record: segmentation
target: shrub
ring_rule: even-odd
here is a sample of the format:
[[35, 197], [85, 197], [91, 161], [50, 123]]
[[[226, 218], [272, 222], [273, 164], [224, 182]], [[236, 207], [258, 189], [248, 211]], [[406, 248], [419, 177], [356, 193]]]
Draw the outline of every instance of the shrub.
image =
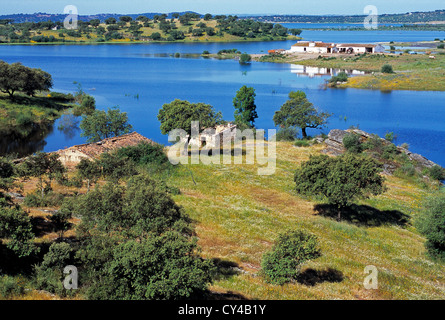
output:
[[64, 174], [57, 173], [55, 176], [55, 179], [58, 184], [62, 186], [69, 187], [81, 188], [83, 186], [83, 182], [81, 178], [82, 177], [74, 176], [69, 178]]
[[382, 158], [389, 160], [393, 159], [396, 154], [397, 156], [398, 151], [397, 147], [393, 144], [392, 143], [383, 147]]
[[429, 175], [432, 179], [437, 180], [445, 180], [445, 170], [441, 167], [437, 165], [435, 165], [429, 169]]
[[405, 149], [408, 150], [409, 150], [410, 146], [408, 143], [402, 143], [400, 147]]
[[439, 44], [437, 47], [437, 49], [445, 49], [445, 45], [443, 44]]
[[153, 40], [161, 40], [162, 38], [161, 39], [161, 34], [157, 32], [155, 32], [150, 36], [152, 39]]
[[404, 165], [398, 169], [397, 168], [397, 172], [402, 174], [403, 175], [410, 177], [414, 176], [416, 172], [415, 166], [413, 164], [409, 163]]
[[317, 239], [314, 235], [301, 231], [288, 231], [287, 233], [281, 234], [270, 252], [264, 254], [262, 262], [262, 273], [265, 278], [266, 282], [281, 285], [296, 279], [299, 273], [298, 267], [302, 264], [307, 261], [321, 256], [321, 252], [318, 246]]
[[279, 141], [295, 141], [298, 135], [298, 133], [296, 129], [291, 127], [289, 128], [284, 128], [279, 130], [276, 135], [276, 140]]
[[146, 176], [134, 176], [124, 187], [111, 182], [102, 187], [98, 187], [89, 193], [73, 199], [70, 205], [73, 215], [82, 217], [79, 227], [80, 248], [77, 254], [83, 267], [82, 277], [87, 297], [92, 300], [105, 299], [110, 300], [123, 299], [127, 300], [142, 299], [186, 299], [204, 291], [212, 280], [213, 268], [211, 261], [202, 259], [198, 254], [197, 240], [193, 236], [192, 221], [167, 193], [160, 188], [158, 182]]
[[367, 141], [362, 144], [362, 149], [364, 150], [368, 150], [373, 151], [379, 153], [381, 153], [383, 148], [383, 142], [381, 138], [377, 135], [373, 134], [367, 140]]
[[362, 152], [362, 145], [359, 136], [353, 133], [349, 133], [345, 135], [343, 139], [343, 144], [344, 146], [349, 152], [354, 153], [358, 153]]
[[424, 204], [425, 209], [419, 216], [416, 221], [416, 225], [419, 230], [427, 239], [425, 246], [429, 255], [434, 259], [445, 261], [445, 194], [441, 193], [436, 196], [430, 197]]
[[24, 127], [30, 125], [34, 122], [34, 117], [32, 114], [28, 113], [20, 113], [16, 118], [16, 125]]
[[383, 65], [381, 69], [381, 72], [384, 73], [394, 73], [393, 68], [391, 65], [387, 64], [385, 65]]
[[153, 144], [142, 142], [135, 146], [125, 147], [118, 150], [117, 154], [119, 158], [127, 158], [133, 161], [134, 163], [142, 165], [150, 165], [148, 164], [160, 165], [169, 163], [168, 157], [163, 150], [164, 146], [157, 144]]
[[101, 167], [103, 176], [104, 176], [110, 180], [114, 181], [118, 181], [120, 179], [134, 175], [137, 173], [133, 162], [129, 162], [126, 158], [121, 157], [117, 154], [113, 153], [103, 153], [98, 161], [98, 165]]
[[296, 140], [294, 144], [295, 146], [300, 147], [309, 147], [310, 145], [310, 143], [305, 139], [301, 139], [303, 140]]
[[348, 75], [344, 72], [339, 72], [337, 76], [333, 76], [329, 81], [331, 83], [344, 82], [348, 81]]
[[26, 196], [24, 200], [24, 205], [28, 207], [49, 207], [58, 206], [63, 202], [64, 196], [64, 195], [50, 191], [44, 194], [44, 195], [43, 199], [39, 191], [34, 192], [27, 195]]
[[389, 141], [390, 142], [394, 142], [394, 141], [396, 138], [395, 134], [392, 132], [387, 132], [385, 135], [385, 140]]
[[63, 281], [65, 277], [62, 270], [67, 266], [73, 264], [74, 251], [68, 243], [53, 243], [50, 247], [48, 252], [44, 256], [42, 263], [35, 267], [36, 277], [35, 276], [36, 287], [41, 290], [45, 290], [52, 293], [62, 296], [66, 296], [69, 291], [64, 288]]
[[50, 94], [50, 98], [57, 101], [64, 102], [73, 102], [74, 100], [74, 96], [70, 93], [66, 94], [57, 92], [51, 92]]
[[4, 277], [0, 277], [0, 298], [4, 298], [6, 299], [11, 297], [12, 296], [16, 296], [20, 295], [24, 293], [24, 288], [18, 283], [16, 279], [10, 276], [2, 276]]
[[76, 106], [73, 111], [73, 114], [76, 116], [86, 115], [90, 115], [95, 111], [96, 107], [95, 99], [91, 96], [86, 94], [84, 94], [77, 98], [80, 98], [80, 105]]
[[246, 53], [242, 53], [244, 54], [241, 54], [240, 58], [239, 63], [244, 64], [249, 63], [251, 60], [252, 59], [250, 55]]

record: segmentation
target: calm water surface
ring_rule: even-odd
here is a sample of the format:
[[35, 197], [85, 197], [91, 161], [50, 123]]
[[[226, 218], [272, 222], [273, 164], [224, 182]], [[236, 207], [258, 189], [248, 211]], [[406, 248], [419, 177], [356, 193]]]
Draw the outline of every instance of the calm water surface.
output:
[[[276, 47], [288, 48], [293, 42], [277, 42], [262, 43], [196, 44], [98, 45], [36, 46], [0, 46], [0, 59], [10, 63], [19, 61], [28, 66], [42, 69], [52, 74], [54, 82], [54, 91], [75, 92], [77, 87], [74, 81], [81, 83], [84, 91], [94, 96], [99, 109], [118, 106], [129, 114], [130, 121], [136, 131], [153, 140], [167, 145], [167, 137], [161, 134], [156, 116], [163, 104], [178, 99], [208, 103], [223, 113], [225, 120], [233, 120], [233, 110], [232, 100], [239, 88], [244, 85], [255, 87], [257, 96], [256, 101], [259, 117], [256, 122], [256, 127], [265, 129], [274, 128], [272, 116], [287, 99], [288, 93], [293, 90], [304, 90], [312, 102], [322, 110], [333, 113], [325, 133], [334, 128], [346, 129], [353, 125], [358, 126], [363, 130], [381, 135], [391, 131], [397, 135], [396, 144], [409, 143], [412, 151], [420, 153], [445, 167], [445, 92], [426, 92], [396, 91], [389, 93], [376, 91], [349, 89], [342, 90], [322, 89], [321, 85], [328, 76], [310, 77], [295, 73], [295, 68], [285, 64], [259, 63], [243, 66], [237, 62], [229, 60], [173, 58], [174, 53], [200, 53], [205, 50], [216, 52], [225, 48], [237, 48], [242, 51], [256, 53]], [[80, 137], [80, 130], [57, 130], [60, 119], [44, 141], [36, 148], [45, 151], [53, 151], [85, 142], [84, 138]], [[318, 134], [320, 130], [312, 130], [309, 134]], [[342, 32], [348, 34], [353, 31]]]

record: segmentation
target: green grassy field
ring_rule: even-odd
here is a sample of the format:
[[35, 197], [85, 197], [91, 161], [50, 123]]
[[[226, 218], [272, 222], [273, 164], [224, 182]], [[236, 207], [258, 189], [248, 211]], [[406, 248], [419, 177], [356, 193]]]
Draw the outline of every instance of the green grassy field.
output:
[[[443, 263], [437, 263], [428, 258], [424, 245], [425, 240], [413, 226], [413, 221], [422, 210], [422, 201], [437, 188], [437, 184], [388, 176], [385, 184], [389, 188], [383, 195], [356, 203], [352, 211], [344, 212], [342, 221], [338, 222], [335, 217], [316, 209], [325, 207], [322, 200], [303, 198], [295, 193], [293, 179], [295, 170], [312, 155], [319, 154], [325, 145], [319, 144], [308, 147], [295, 147], [291, 142], [277, 142], [277, 171], [271, 176], [258, 176], [258, 165], [236, 164], [234, 156], [231, 164], [222, 164], [181, 166], [163, 177], [169, 185], [180, 189], [181, 193], [172, 197], [192, 219], [202, 256], [214, 260], [218, 268], [218, 272], [210, 288], [213, 298], [277, 300], [294, 300], [343, 299], [348, 300], [373, 299], [445, 299], [445, 269]], [[281, 286], [266, 283], [260, 273], [262, 255], [271, 248], [280, 233], [300, 228], [317, 236], [323, 256], [301, 266], [301, 276], [298, 281]], [[366, 290], [363, 283], [366, 276], [364, 268], [371, 265], [378, 269], [378, 290]], [[15, 299], [60, 299], [43, 292], [30, 290], [23, 295], [11, 298]], [[54, 184], [54, 192], [65, 194], [76, 192], [86, 193], [86, 186], [79, 190]], [[47, 219], [47, 214], [39, 208], [25, 208], [33, 218]], [[35, 191], [37, 179], [22, 181], [24, 194]], [[55, 232], [49, 232], [34, 240], [38, 243], [54, 241], [59, 235]], [[75, 230], [71, 229], [64, 236], [75, 236]], [[75, 218], [70, 221], [76, 225], [80, 220]], [[84, 299], [81, 295], [74, 299]]]
[[[315, 67], [330, 68], [346, 70], [353, 70], [368, 71], [367, 75], [351, 77], [347, 83], [337, 86], [345, 88], [372, 89], [385, 91], [396, 90], [442, 91], [445, 91], [445, 50], [437, 50], [440, 54], [434, 54], [434, 59], [428, 54], [402, 54], [348, 55], [316, 57], [305, 57], [304, 55], [279, 57], [265, 56], [259, 61], [285, 63], [291, 63]], [[394, 70], [395, 74], [384, 74], [380, 72], [383, 65], [390, 64]]]
[[[393, 177], [387, 177], [388, 191], [381, 196], [359, 203], [357, 209], [365, 215], [360, 218], [347, 217], [340, 223], [333, 218], [317, 213], [313, 207], [318, 203], [300, 197], [294, 191], [293, 175], [296, 168], [312, 154], [320, 153], [322, 145], [303, 148], [294, 147], [291, 143], [279, 142], [277, 148], [278, 157], [276, 174], [269, 176], [257, 176], [257, 165], [195, 165], [190, 167], [197, 185], [193, 183], [189, 171], [183, 166], [169, 183], [180, 188], [183, 194], [174, 197], [195, 222], [197, 234], [203, 255], [208, 258], [218, 259], [221, 273], [211, 288], [216, 292], [225, 293], [230, 292], [238, 296], [251, 299], [445, 299], [445, 270], [443, 265], [432, 262], [425, 256], [424, 241], [412, 225], [412, 221], [421, 210], [421, 201], [430, 192], [406, 180]], [[279, 233], [299, 228], [317, 235], [324, 256], [302, 267], [303, 281], [281, 286], [267, 284], [259, 274], [262, 256], [273, 244]], [[379, 271], [379, 290], [365, 290], [363, 283], [365, 277], [364, 268], [373, 264]]]

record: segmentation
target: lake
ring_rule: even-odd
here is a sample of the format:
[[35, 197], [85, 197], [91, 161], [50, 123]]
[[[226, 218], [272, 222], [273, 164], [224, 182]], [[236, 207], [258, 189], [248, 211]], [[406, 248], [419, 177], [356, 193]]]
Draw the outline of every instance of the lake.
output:
[[[73, 92], [77, 90], [76, 82], [81, 83], [83, 90], [95, 97], [98, 109], [105, 109], [116, 105], [128, 113], [131, 123], [136, 131], [157, 142], [167, 144], [167, 137], [161, 134], [157, 114], [162, 105], [177, 98], [197, 102], [203, 102], [213, 105], [215, 109], [222, 112], [225, 120], [234, 120], [232, 100], [239, 88], [244, 85], [255, 87], [258, 116], [256, 123], [257, 128], [264, 129], [274, 128], [272, 116], [287, 99], [288, 92], [296, 90], [304, 90], [310, 99], [319, 109], [333, 113], [328, 126], [323, 132], [327, 133], [334, 128], [346, 129], [354, 125], [363, 130], [383, 136], [388, 132], [394, 132], [397, 136], [396, 144], [409, 143], [411, 150], [445, 166], [445, 126], [443, 122], [445, 115], [445, 92], [429, 92], [395, 91], [387, 94], [377, 91], [350, 89], [322, 89], [322, 83], [330, 76], [304, 76], [298, 67], [285, 64], [261, 63], [242, 65], [235, 61], [198, 58], [173, 58], [174, 53], [201, 53], [205, 50], [216, 52], [222, 49], [236, 48], [243, 52], [258, 53], [274, 48], [289, 48], [293, 42], [232, 43], [111, 45], [0, 46], [0, 59], [10, 63], [19, 61], [28, 67], [39, 68], [52, 74], [54, 82], [54, 91]], [[45, 139], [36, 149], [49, 152], [85, 142], [84, 138], [80, 137], [80, 130], [57, 130], [62, 119], [56, 122], [53, 131], [49, 130]], [[385, 31], [387, 39], [398, 41], [409, 38], [421, 37], [415, 32], [390, 33]], [[354, 38], [347, 38], [355, 31], [327, 32], [336, 37], [344, 37], [344, 41], [332, 40], [336, 42], [355, 42]], [[417, 40], [428, 40], [439, 36], [425, 31], [425, 37]], [[314, 40], [326, 40], [323, 32], [319, 32]], [[320, 130], [311, 130], [308, 134], [317, 135]], [[374, 31], [361, 31], [367, 34]]]

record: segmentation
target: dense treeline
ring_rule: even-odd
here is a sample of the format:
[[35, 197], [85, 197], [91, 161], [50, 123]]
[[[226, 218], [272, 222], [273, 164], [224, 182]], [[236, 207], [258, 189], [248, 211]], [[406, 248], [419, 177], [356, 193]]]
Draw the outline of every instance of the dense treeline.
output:
[[278, 24], [266, 23], [250, 20], [240, 19], [236, 16], [216, 15], [207, 14], [203, 16], [188, 12], [183, 14], [172, 14], [170, 20], [167, 14], [154, 15], [151, 19], [145, 15], [141, 15], [134, 18], [130, 16], [110, 17], [102, 21], [96, 18], [88, 21], [77, 21], [77, 29], [65, 29], [62, 22], [45, 21], [36, 22], [13, 23], [9, 20], [3, 20], [0, 24], [0, 42], [17, 43], [25, 43], [32, 42], [36, 43], [55, 42], [92, 41], [100, 42], [123, 39], [138, 40], [171, 41], [183, 40], [187, 38], [195, 39], [202, 36], [213, 37], [222, 37], [226, 34], [247, 40], [257, 38], [263, 40], [285, 39], [290, 34], [297, 36], [302, 32], [298, 29], [288, 29]]
[[[321, 15], [276, 15], [272, 16], [257, 16], [247, 17], [255, 20], [262, 21], [274, 22], [278, 23], [283, 22], [316, 23], [362, 23], [367, 15], [329, 15], [325, 16]], [[435, 10], [437, 11], [425, 12], [411, 12], [400, 14], [379, 14], [379, 23], [413, 23], [437, 21], [445, 21], [445, 10]]]

